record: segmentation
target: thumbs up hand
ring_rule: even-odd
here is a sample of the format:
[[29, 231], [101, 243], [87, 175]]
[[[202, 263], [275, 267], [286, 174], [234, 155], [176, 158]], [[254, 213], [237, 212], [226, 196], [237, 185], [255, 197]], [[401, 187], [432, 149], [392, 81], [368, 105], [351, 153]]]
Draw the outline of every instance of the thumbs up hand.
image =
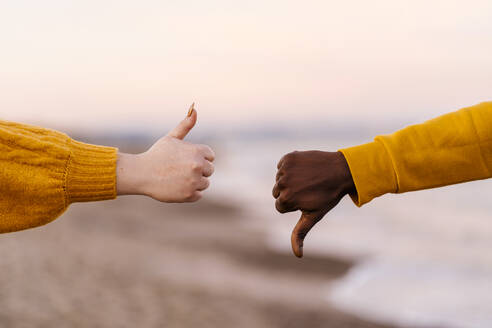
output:
[[118, 154], [117, 171], [117, 195], [139, 194], [146, 195], [163, 202], [193, 202], [198, 200], [202, 197], [202, 193], [209, 185], [208, 177], [212, 176], [214, 169], [213, 162], [215, 155], [210, 146], [192, 144], [183, 140], [196, 123], [197, 119], [197, 112], [192, 105], [186, 117], [171, 131], [165, 136], [160, 139], [147, 151], [139, 155]]
[[280, 213], [290, 212], [300, 210], [302, 214], [291, 235], [291, 243], [294, 254], [298, 257], [303, 257], [303, 242], [305, 237], [314, 225], [324, 217], [346, 194], [355, 192], [355, 186], [347, 163], [342, 153], [338, 152], [306, 151], [300, 152], [296, 151], [285, 155], [278, 164], [278, 172], [276, 178], [276, 183], [273, 189], [273, 195], [276, 199], [275, 206]]

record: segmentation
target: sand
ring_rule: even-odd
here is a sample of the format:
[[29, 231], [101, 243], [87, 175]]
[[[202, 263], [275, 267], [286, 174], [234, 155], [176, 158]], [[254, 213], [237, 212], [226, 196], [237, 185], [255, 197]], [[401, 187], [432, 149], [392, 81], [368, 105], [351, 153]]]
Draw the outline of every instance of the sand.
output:
[[276, 253], [265, 246], [265, 236], [261, 229], [248, 224], [248, 216], [234, 207], [221, 205], [217, 202], [204, 200], [192, 205], [167, 205], [142, 197], [125, 196], [114, 201], [73, 205], [61, 218], [44, 227], [0, 236], [0, 323], [2, 327], [208, 327], [312, 327], [390, 327], [365, 321], [333, 309], [324, 298], [330, 282], [344, 275], [353, 264], [341, 258], [315, 258], [307, 256], [301, 261], [290, 254]]

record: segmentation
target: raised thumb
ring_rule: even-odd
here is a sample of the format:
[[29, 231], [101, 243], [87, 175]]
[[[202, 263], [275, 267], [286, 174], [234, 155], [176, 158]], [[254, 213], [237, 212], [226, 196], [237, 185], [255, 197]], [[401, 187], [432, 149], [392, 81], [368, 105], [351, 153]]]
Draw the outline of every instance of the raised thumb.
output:
[[194, 102], [190, 107], [188, 114], [175, 128], [168, 133], [168, 136], [173, 137], [179, 139], [184, 139], [189, 132], [194, 126], [196, 124], [197, 118], [197, 113], [195, 109], [194, 108]]
[[292, 232], [291, 237], [292, 250], [295, 255], [300, 258], [303, 256], [303, 242], [307, 234], [316, 223], [322, 219], [327, 212], [325, 211], [321, 211], [311, 212], [303, 211], [301, 217]]

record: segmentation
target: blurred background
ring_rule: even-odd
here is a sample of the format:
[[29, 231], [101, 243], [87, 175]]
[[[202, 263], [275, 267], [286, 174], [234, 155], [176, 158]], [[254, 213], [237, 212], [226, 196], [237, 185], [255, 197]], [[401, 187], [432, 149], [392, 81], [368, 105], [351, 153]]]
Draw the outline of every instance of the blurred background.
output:
[[42, 228], [0, 236], [0, 325], [8, 327], [455, 327], [490, 327], [492, 323], [492, 202], [492, 182], [488, 180], [415, 193], [388, 195], [357, 209], [347, 197], [314, 228], [305, 244], [305, 259], [295, 259], [290, 250], [290, 232], [300, 214], [279, 215], [275, 210], [271, 195], [278, 159], [289, 151], [314, 149], [333, 150], [370, 141], [374, 137], [470, 105], [492, 99], [492, 1], [387, 1], [295, 1], [287, 0], [213, 1], [5, 0], [0, 3], [0, 119], [23, 122], [61, 130], [82, 141], [113, 146], [127, 152], [142, 152], [183, 118], [191, 102], [195, 101], [199, 119], [188, 140], [212, 145], [217, 154], [215, 175], [204, 200], [192, 205], [168, 205], [140, 197], [124, 196], [114, 201], [73, 205], [61, 218]]

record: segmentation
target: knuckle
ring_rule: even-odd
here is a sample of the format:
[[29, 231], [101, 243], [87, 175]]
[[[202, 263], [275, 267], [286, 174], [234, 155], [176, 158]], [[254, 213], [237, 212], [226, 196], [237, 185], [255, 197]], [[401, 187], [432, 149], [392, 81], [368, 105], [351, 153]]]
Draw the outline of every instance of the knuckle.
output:
[[190, 190], [192, 189], [185, 191], [184, 193], [184, 197], [187, 201], [188, 200], [192, 198], [194, 194], [194, 190]]
[[280, 196], [277, 199], [277, 201], [283, 205], [285, 205], [288, 201], [289, 200], [287, 196], [287, 193], [286, 192], [282, 192]]
[[185, 181], [185, 186], [186, 190], [184, 191], [189, 192], [193, 187], [194, 189], [196, 179], [194, 175], [193, 176], [189, 176]]
[[275, 203], [275, 206], [278, 212], [283, 213], [284, 213], [284, 209], [280, 201], [279, 200], [278, 198]]
[[210, 146], [206, 145], [200, 145], [201, 150], [201, 154], [204, 158], [205, 157], [211, 161], [213, 161], [215, 158], [215, 153]]
[[275, 204], [277, 211], [281, 213], [285, 213], [289, 212], [289, 208], [285, 204], [277, 200], [277, 202]]
[[282, 201], [285, 202], [290, 202], [293, 196], [293, 192], [289, 189], [285, 189], [282, 193]]
[[195, 155], [201, 155], [201, 151], [202, 153], [200, 146], [194, 145], [192, 147], [192, 153]]
[[286, 188], [288, 185], [288, 181], [286, 176], [282, 176], [277, 182], [277, 186], [282, 189]]
[[191, 164], [191, 170], [194, 172], [201, 171], [203, 167], [203, 164], [197, 161], [193, 161]]
[[195, 187], [195, 190], [203, 190], [208, 188], [210, 184], [209, 180], [204, 178], [205, 179], [201, 180], [203, 179], [197, 180]]
[[197, 189], [199, 184], [199, 183], [196, 179], [192, 179], [189, 184], [190, 193], [191, 193]]
[[284, 184], [283, 186], [282, 180], [281, 182], [280, 180], [276, 182], [274, 186], [274, 190], [275, 189], [280, 191], [284, 189]]
[[190, 202], [194, 202], [197, 201], [202, 198], [202, 197], [201, 193], [197, 192], [193, 192], [189, 197], [187, 197], [186, 201]]

